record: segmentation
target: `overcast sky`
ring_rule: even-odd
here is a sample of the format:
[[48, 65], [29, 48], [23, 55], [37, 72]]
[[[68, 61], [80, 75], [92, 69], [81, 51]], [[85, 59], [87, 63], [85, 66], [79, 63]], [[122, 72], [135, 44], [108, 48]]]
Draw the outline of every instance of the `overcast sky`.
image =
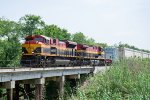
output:
[[101, 42], [111, 44], [109, 45], [118, 44], [119, 42], [123, 43], [127, 43], [131, 45], [133, 45], [139, 48], [148, 49], [150, 50], [150, 0], [0, 0], [0, 17], [4, 16], [5, 17], [11, 20], [13, 20], [18, 21], [20, 17], [24, 16], [26, 14], [31, 14], [40, 15], [44, 21], [48, 24], [55, 24], [62, 28], [66, 29], [71, 33], [79, 32], [83, 32], [86, 36], [94, 38], [97, 42]]

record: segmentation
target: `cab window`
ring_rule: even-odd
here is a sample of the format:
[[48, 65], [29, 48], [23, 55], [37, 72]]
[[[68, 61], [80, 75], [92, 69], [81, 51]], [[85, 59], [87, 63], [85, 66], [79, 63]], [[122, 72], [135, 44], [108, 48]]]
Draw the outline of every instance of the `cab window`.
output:
[[33, 40], [42, 42], [43, 40], [43, 38], [36, 38]]

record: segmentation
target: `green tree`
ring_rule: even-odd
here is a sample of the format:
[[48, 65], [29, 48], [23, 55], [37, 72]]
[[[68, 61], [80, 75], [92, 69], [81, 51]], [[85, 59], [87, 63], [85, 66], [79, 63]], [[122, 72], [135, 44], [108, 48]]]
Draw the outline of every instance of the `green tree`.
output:
[[22, 17], [21, 17], [19, 21], [19, 22], [22, 26], [22, 31], [23, 35], [30, 35], [34, 34], [35, 30], [43, 28], [45, 26], [45, 22], [43, 20], [42, 21], [40, 16], [32, 15], [26, 15]]
[[0, 20], [0, 45], [1, 43], [0, 48], [0, 67], [3, 66], [9, 66], [13, 64], [15, 64], [15, 62], [19, 62], [18, 60], [19, 58], [20, 48], [19, 35], [20, 37], [19, 30], [19, 24], [13, 21], [10, 21], [6, 19], [2, 18]]
[[95, 40], [93, 38], [89, 38], [87, 39], [86, 40], [86, 44], [89, 45], [95, 45]]
[[13, 35], [17, 36], [15, 35], [20, 35], [18, 34], [20, 26], [18, 23], [17, 23], [13, 21], [7, 20], [9, 19], [0, 18], [0, 38], [8, 38], [8, 41], [10, 37], [11, 38], [15, 36]]
[[79, 32], [76, 33], [72, 35], [72, 41], [82, 44], [86, 44], [86, 37], [83, 33]]
[[70, 35], [71, 37], [70, 33], [67, 33], [69, 32], [65, 29], [62, 29], [56, 25], [46, 25], [44, 29], [44, 33], [46, 36], [50, 36], [54, 38], [57, 38], [63, 40], [70, 40]]
[[106, 43], [96, 43], [96, 46], [104, 47], [102, 48], [108, 47], [108, 44]]

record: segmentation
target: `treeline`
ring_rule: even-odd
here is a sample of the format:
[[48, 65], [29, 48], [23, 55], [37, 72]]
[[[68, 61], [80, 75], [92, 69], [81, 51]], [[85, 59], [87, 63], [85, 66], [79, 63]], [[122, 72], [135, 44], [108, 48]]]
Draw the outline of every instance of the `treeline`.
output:
[[141, 51], [145, 52], [150, 53], [150, 51], [149, 50], [141, 49], [138, 48], [134, 46], [126, 44], [121, 44], [120, 42], [119, 47], [124, 47], [129, 48], [135, 50]]
[[89, 38], [86, 36], [81, 32], [77, 32], [73, 34], [69, 33], [68, 30], [61, 28], [56, 25], [48, 25], [44, 22], [40, 16], [32, 15], [25, 15], [18, 20], [20, 21], [14, 21], [4, 18], [0, 18], [0, 66], [13, 66], [18, 64], [19, 66], [19, 63], [21, 55], [21, 40], [23, 40], [25, 36], [35, 34], [40, 35], [44, 35], [50, 37], [57, 38], [61, 40], [70, 40], [78, 43], [91, 45], [95, 45], [103, 47], [105, 47], [108, 45], [105, 43], [96, 43], [94, 39], [93, 38]]

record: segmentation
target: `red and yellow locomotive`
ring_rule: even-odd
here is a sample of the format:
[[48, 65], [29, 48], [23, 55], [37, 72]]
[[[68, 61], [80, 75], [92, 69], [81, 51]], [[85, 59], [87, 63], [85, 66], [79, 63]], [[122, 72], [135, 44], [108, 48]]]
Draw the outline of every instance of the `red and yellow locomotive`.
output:
[[43, 67], [48, 66], [46, 67], [53, 66], [72, 66], [91, 65], [99, 65], [105, 61], [104, 57], [102, 55], [103, 51], [102, 51], [101, 47], [91, 46], [86, 45], [78, 44], [75, 42], [70, 41], [66, 40], [60, 40], [51, 38], [41, 35], [30, 35], [25, 38], [25, 42], [22, 45], [22, 50], [21, 65], [24, 66], [29, 67], [27, 66], [38, 67]]

